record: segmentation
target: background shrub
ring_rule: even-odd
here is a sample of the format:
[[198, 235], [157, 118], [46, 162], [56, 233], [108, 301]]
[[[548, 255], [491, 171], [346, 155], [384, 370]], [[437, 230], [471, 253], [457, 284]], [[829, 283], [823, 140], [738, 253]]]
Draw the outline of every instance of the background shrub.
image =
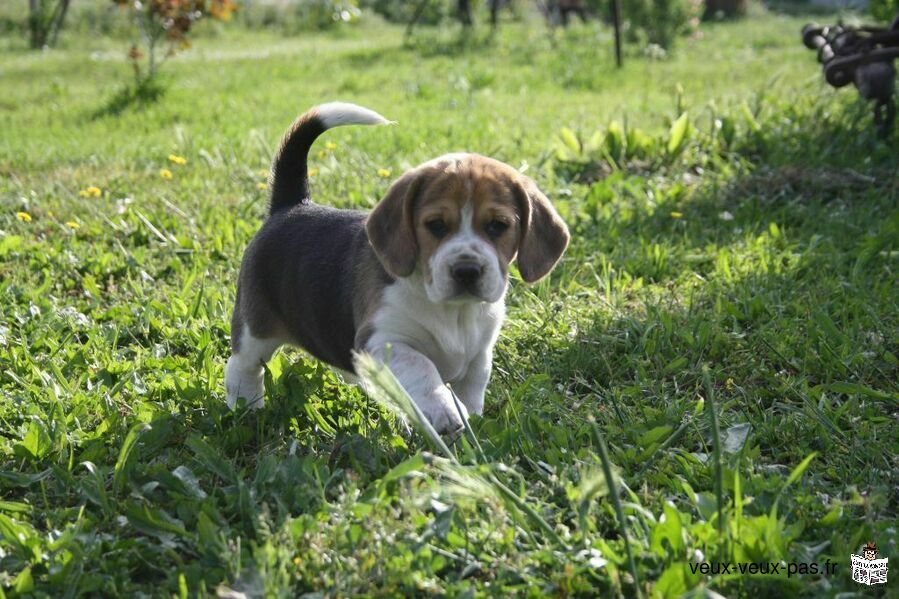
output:
[[899, 0], [871, 0], [869, 5], [872, 16], [879, 21], [887, 23], [891, 22], [899, 13]]
[[[405, 0], [365, 0], [363, 6], [382, 16], [388, 21], [402, 23], [408, 23], [419, 6], [419, 2], [412, 2]], [[435, 25], [441, 22], [449, 15], [450, 9], [449, 4], [443, 0], [427, 0], [417, 23], [427, 25]]]
[[697, 27], [702, 10], [703, 0], [629, 0], [622, 3], [623, 18], [630, 24], [630, 30], [631, 37], [647, 43], [656, 44], [664, 48], [670, 48], [678, 37]]
[[708, 19], [732, 18], [746, 16], [748, 9], [748, 4], [747, 0], [706, 0], [706, 3], [703, 18]]
[[356, 0], [303, 0], [296, 5], [297, 23], [304, 29], [320, 30], [329, 28], [341, 23], [346, 23], [357, 19], [361, 13]]
[[285, 33], [296, 33], [302, 31], [326, 30], [341, 24], [357, 20], [361, 14], [358, 0], [257, 0], [252, 2], [243, 2], [239, 13], [239, 22], [246, 27], [253, 29], [265, 28], [278, 29]]

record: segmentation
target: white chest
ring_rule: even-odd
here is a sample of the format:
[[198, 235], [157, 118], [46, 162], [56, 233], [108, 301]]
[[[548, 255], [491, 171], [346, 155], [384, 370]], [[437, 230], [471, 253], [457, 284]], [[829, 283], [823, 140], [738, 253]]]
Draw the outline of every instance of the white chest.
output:
[[435, 304], [409, 285], [398, 282], [384, 289], [382, 304], [374, 318], [375, 330], [371, 341], [379, 346], [388, 343], [405, 343], [426, 356], [435, 366], [445, 382], [455, 382], [464, 378], [473, 359], [485, 352], [491, 353], [505, 314], [503, 299], [494, 303]]

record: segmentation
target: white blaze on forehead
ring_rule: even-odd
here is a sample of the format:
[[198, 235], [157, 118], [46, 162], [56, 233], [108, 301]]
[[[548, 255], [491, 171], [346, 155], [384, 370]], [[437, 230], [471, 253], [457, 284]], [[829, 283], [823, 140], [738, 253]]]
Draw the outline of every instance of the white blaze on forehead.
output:
[[467, 201], [462, 207], [460, 217], [460, 225], [459, 234], [464, 237], [472, 236], [474, 227], [473, 228], [474, 209], [471, 201]]
[[473, 155], [466, 153], [449, 153], [433, 159], [421, 164], [418, 168], [436, 167], [443, 164], [445, 172], [455, 172], [462, 163], [469, 159]]

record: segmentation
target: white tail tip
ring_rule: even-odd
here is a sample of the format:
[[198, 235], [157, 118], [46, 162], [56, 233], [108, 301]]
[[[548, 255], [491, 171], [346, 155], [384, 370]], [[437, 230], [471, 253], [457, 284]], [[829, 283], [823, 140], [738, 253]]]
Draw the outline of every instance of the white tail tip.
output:
[[339, 126], [356, 124], [361, 125], [375, 125], [394, 124], [378, 113], [366, 108], [351, 103], [339, 102], [331, 102], [319, 106], [315, 108], [316, 115], [326, 129]]

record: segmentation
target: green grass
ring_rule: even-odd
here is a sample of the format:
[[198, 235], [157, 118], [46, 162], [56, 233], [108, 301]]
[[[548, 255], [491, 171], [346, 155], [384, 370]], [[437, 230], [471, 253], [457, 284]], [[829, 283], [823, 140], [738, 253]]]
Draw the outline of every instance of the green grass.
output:
[[[53, 52], [29, 53], [20, 38], [0, 38], [0, 577], [0, 594], [205, 596], [230, 587], [252, 595], [385, 595], [676, 596], [713, 591], [729, 596], [822, 596], [869, 591], [849, 579], [849, 554], [874, 539], [884, 556], [899, 559], [897, 536], [899, 354], [899, 187], [895, 146], [874, 138], [869, 113], [851, 90], [828, 89], [798, 33], [804, 19], [772, 15], [704, 27], [701, 40], [685, 40], [668, 61], [648, 62], [634, 50], [621, 71], [614, 70], [608, 30], [578, 26], [551, 41], [539, 23], [507, 24], [492, 42], [481, 32], [461, 48], [454, 32], [419, 31], [411, 47], [403, 46], [401, 29], [368, 22], [347, 30], [292, 38], [233, 29], [206, 36], [167, 65], [168, 89], [158, 101], [110, 113], [110, 104], [129, 76], [124, 41], [72, 33]], [[270, 365], [269, 406], [259, 413], [229, 413], [222, 381], [238, 260], [265, 212], [264, 172], [281, 133], [296, 115], [313, 104], [336, 99], [356, 101], [400, 122], [396, 127], [330, 131], [313, 151], [314, 198], [331, 205], [371, 207], [403, 169], [447, 151], [475, 150], [527, 168], [557, 205], [572, 230], [572, 246], [550, 279], [533, 287], [514, 282], [483, 417], [449, 451], [399, 424], [390, 411], [300, 352], [282, 351]], [[703, 575], [689, 567], [701, 561], [837, 563], [837, 574]], [[881, 595], [897, 594], [895, 575]], [[78, 195], [94, 185], [100, 197]]]

